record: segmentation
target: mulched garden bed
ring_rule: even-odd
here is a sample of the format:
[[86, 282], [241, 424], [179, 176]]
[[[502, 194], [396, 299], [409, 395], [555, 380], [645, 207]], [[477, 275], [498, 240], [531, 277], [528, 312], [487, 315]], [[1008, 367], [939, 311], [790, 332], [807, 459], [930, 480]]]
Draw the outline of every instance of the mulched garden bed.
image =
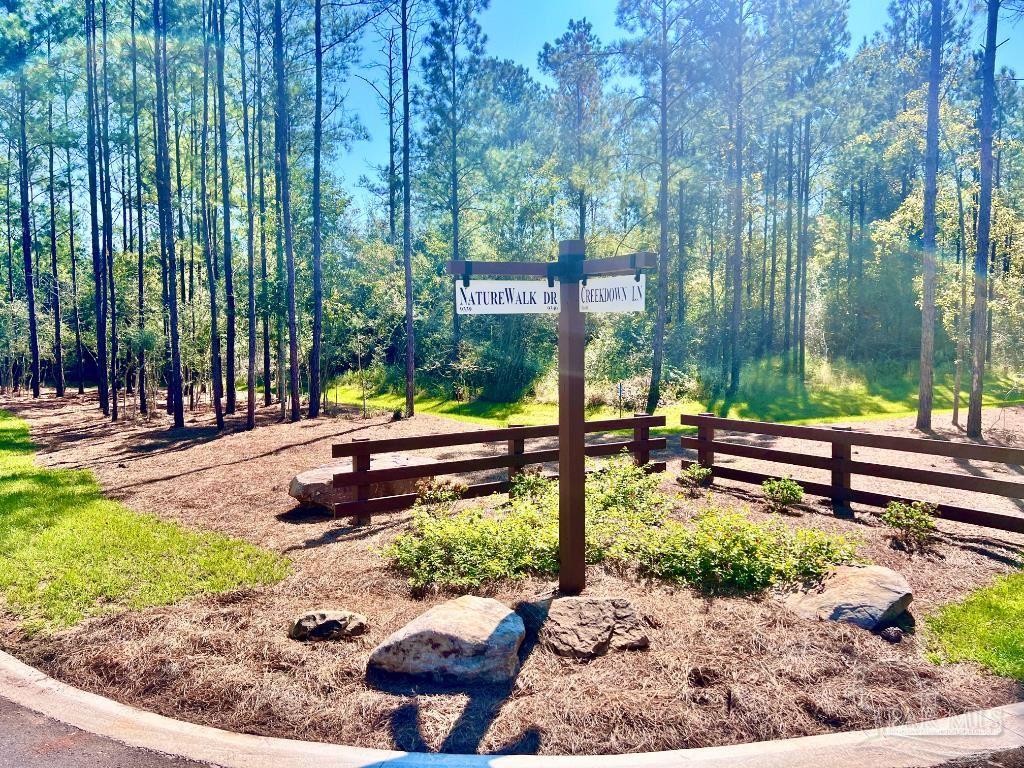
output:
[[[286, 488], [296, 471], [329, 462], [331, 444], [343, 438], [394, 436], [469, 429], [467, 424], [427, 416], [389, 424], [390, 415], [362, 420], [355, 412], [298, 424], [277, 423], [277, 407], [261, 410], [259, 429], [246, 433], [235, 416], [228, 434], [218, 437], [204, 414], [181, 433], [168, 432], [163, 418], [114, 426], [103, 421], [88, 398], [68, 402], [12, 400], [0, 405], [29, 420], [41, 462], [53, 467], [92, 469], [107, 493], [139, 511], [236, 536], [283, 553], [292, 560], [292, 573], [277, 585], [96, 619], [55, 635], [26, 637], [10, 614], [0, 619], [0, 646], [48, 673], [79, 687], [170, 716], [237, 731], [372, 747], [461, 752], [615, 753], [706, 746], [907, 723], [1020, 700], [1021, 686], [970, 664], [936, 665], [927, 660], [923, 632], [894, 645], [856, 627], [800, 620], [769, 598], [712, 597], [591, 567], [587, 593], [629, 598], [649, 628], [650, 651], [612, 654], [588, 663], [571, 661], [532, 646], [513, 686], [453, 693], [429, 689], [383, 692], [364, 685], [368, 652], [384, 637], [448, 595], [413, 598], [403, 576], [388, 571], [378, 552], [408, 522], [409, 512], [383, 514], [363, 529], [294, 507]], [[782, 518], [787, 524], [817, 527], [862, 539], [861, 555], [904, 573], [916, 593], [912, 610], [919, 620], [931, 609], [1020, 566], [1024, 536], [940, 521], [940, 539], [931, 554], [912, 556], [892, 548], [873, 514], [860, 514], [856, 522], [836, 520], [826, 507], [812, 503]], [[287, 639], [287, 620], [313, 607], [349, 608], [369, 617], [369, 633], [355, 641], [305, 645]], [[710, 503], [749, 509], [753, 518], [767, 517], [755, 497], [723, 488], [709, 498], [680, 499], [676, 515], [688, 518]], [[550, 590], [554, 582], [530, 580], [495, 587], [484, 592], [510, 605]], [[895, 422], [867, 424], [865, 428], [893, 433], [910, 429]], [[1004, 409], [1004, 418], [1024, 421], [1021, 409]], [[675, 494], [674, 471], [665, 474], [664, 489]]]

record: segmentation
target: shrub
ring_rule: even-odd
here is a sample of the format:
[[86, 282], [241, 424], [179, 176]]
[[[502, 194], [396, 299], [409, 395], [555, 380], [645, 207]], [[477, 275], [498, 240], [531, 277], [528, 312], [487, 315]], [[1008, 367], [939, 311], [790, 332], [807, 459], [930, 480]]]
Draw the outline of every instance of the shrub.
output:
[[891, 501], [881, 516], [882, 522], [892, 529], [893, 543], [908, 551], [921, 550], [927, 548], [934, 536], [936, 528], [935, 519], [938, 510], [935, 505], [920, 501], [914, 501], [908, 504], [895, 501]]
[[685, 487], [691, 496], [696, 496], [702, 486], [706, 485], [713, 475], [713, 470], [698, 463], [693, 463], [683, 469], [677, 479], [678, 482]]
[[774, 478], [763, 481], [762, 487], [765, 498], [770, 508], [774, 511], [783, 511], [803, 501], [804, 492], [802, 487], [795, 481], [790, 478]]
[[[759, 591], [779, 582], [816, 578], [830, 566], [853, 559], [855, 546], [843, 538], [812, 530], [791, 531], [783, 525], [755, 523], [739, 513], [712, 510], [700, 516], [691, 526], [668, 518], [670, 503], [658, 489], [659, 480], [623, 457], [609, 461], [588, 474], [586, 489], [587, 518], [585, 532], [588, 564], [611, 563], [640, 573], [705, 589], [739, 591]], [[418, 590], [430, 587], [470, 590], [490, 581], [556, 573], [558, 569], [558, 483], [534, 473], [523, 473], [514, 481], [507, 507], [492, 516], [475, 509], [451, 514], [439, 505], [419, 507], [409, 531], [398, 536], [384, 553], [393, 566], [409, 575], [410, 584]]]
[[465, 485], [451, 481], [428, 478], [419, 481], [416, 485], [416, 492], [418, 496], [416, 506], [440, 506], [448, 508], [452, 508], [456, 502], [463, 498], [467, 490]]
[[821, 578], [830, 566], [852, 561], [855, 557], [856, 545], [842, 537], [811, 529], [792, 530], [779, 523], [757, 523], [736, 512], [709, 510], [697, 518], [692, 528], [670, 520], [658, 534], [649, 537], [641, 559], [642, 570], [659, 578], [691, 585], [709, 591], [758, 592], [776, 584]]

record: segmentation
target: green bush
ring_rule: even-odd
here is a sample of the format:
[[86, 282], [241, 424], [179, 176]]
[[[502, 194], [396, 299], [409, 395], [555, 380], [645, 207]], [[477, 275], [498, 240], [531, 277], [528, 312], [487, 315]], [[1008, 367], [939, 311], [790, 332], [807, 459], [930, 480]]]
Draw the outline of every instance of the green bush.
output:
[[[588, 474], [586, 490], [587, 515], [585, 532], [588, 564], [609, 563], [655, 577], [712, 590], [759, 591], [776, 583], [820, 577], [830, 565], [852, 560], [855, 546], [842, 538], [814, 530], [791, 531], [781, 524], [758, 524], [737, 513], [714, 510], [704, 513], [690, 526], [668, 518], [671, 507], [668, 499], [658, 490], [659, 480], [623, 457], [612, 460]], [[489, 581], [555, 574], [558, 569], [558, 484], [535, 473], [521, 473], [514, 482], [507, 507], [490, 516], [478, 510], [452, 512], [441, 505], [420, 507], [409, 531], [398, 536], [384, 553], [393, 566], [406, 573], [413, 588], [473, 589]]]
[[779, 523], [757, 523], [737, 512], [709, 510], [697, 518], [692, 528], [671, 520], [655, 535], [650, 535], [640, 561], [642, 570], [658, 578], [691, 585], [709, 591], [758, 592], [776, 584], [818, 579], [833, 565], [849, 562], [855, 558], [856, 545], [844, 538], [813, 529], [792, 530]]
[[804, 494], [803, 488], [795, 481], [790, 478], [774, 478], [766, 480], [762, 483], [763, 494], [770, 507], [773, 511], [782, 511], [802, 502]]
[[712, 477], [713, 473], [712, 468], [704, 466], [698, 463], [693, 463], [683, 469], [677, 479], [678, 482], [685, 487], [691, 496], [695, 496], [699, 493], [699, 489], [707, 484]]
[[932, 542], [936, 529], [935, 518], [938, 510], [935, 505], [920, 501], [915, 501], [908, 504], [895, 501], [891, 501], [881, 516], [882, 522], [892, 530], [893, 543], [908, 551], [923, 550]]

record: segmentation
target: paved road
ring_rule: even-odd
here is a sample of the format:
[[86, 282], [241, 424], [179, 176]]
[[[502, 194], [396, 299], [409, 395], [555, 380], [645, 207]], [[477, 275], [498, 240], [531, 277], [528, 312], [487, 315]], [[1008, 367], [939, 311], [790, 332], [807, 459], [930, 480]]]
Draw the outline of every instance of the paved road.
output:
[[20, 707], [0, 697], [0, 768], [114, 768], [204, 768], [203, 764], [126, 746], [114, 741], [90, 734]]

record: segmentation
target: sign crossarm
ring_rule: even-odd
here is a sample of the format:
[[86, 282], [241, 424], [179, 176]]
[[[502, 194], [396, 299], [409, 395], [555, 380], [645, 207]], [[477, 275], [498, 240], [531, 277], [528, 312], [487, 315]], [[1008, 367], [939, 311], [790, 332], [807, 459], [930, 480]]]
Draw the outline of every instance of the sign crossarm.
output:
[[477, 276], [485, 275], [494, 276], [524, 276], [547, 277], [548, 262], [483, 262], [458, 260], [460, 261], [449, 261], [446, 270], [449, 275], [458, 276], [472, 275]]

